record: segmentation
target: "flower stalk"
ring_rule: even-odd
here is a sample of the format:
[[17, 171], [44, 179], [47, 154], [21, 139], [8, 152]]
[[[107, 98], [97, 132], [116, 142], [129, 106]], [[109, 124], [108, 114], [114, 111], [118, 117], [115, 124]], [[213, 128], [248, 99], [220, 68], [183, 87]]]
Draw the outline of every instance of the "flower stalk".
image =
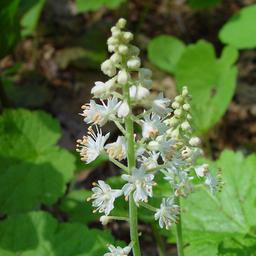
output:
[[[176, 236], [177, 248], [178, 256], [184, 256], [183, 244], [182, 229], [182, 220], [181, 213], [180, 211], [177, 217], [178, 217], [178, 222], [176, 224]], [[178, 197], [176, 200], [176, 204], [180, 207], [180, 200]]]

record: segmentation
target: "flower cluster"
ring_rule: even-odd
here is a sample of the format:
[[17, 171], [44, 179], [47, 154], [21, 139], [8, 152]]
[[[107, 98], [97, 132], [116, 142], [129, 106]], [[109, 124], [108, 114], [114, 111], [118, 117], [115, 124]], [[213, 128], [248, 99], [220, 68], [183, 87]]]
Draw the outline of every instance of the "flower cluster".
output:
[[[123, 195], [128, 200], [131, 196], [137, 207], [144, 206], [154, 211], [155, 220], [159, 220], [159, 227], [168, 229], [177, 222], [180, 210], [176, 198], [188, 196], [193, 191], [195, 180], [200, 181], [213, 192], [218, 188], [219, 178], [212, 175], [207, 164], [197, 165], [197, 158], [203, 155], [200, 146], [200, 139], [193, 136], [193, 131], [191, 126], [190, 99], [187, 87], [183, 87], [182, 92], [172, 102], [161, 93], [154, 97], [149, 96], [152, 83], [151, 77], [152, 73], [149, 69], [141, 67], [141, 61], [139, 57], [139, 49], [131, 43], [133, 39], [133, 34], [124, 30], [126, 23], [125, 19], [119, 19], [116, 25], [110, 29], [112, 34], [107, 42], [109, 52], [113, 55], [101, 64], [101, 71], [110, 78], [105, 82], [97, 81], [91, 91], [95, 99], [82, 106], [82, 115], [86, 123], [91, 125], [88, 130], [88, 135], [77, 141], [77, 150], [80, 154], [83, 161], [89, 163], [96, 159], [100, 154], [105, 154], [110, 160], [125, 172], [120, 176], [126, 183], [121, 189], [113, 189], [103, 181], [99, 180], [92, 189], [92, 195], [89, 199], [96, 211], [104, 214], [101, 218], [102, 224], [107, 224], [109, 220], [115, 217], [108, 216], [113, 208], [115, 199]], [[153, 188], [158, 185], [154, 180], [156, 175], [162, 176], [162, 182], [168, 182], [170, 186], [169, 196], [162, 199], [158, 208], [149, 204], [149, 199], [153, 197]], [[101, 129], [107, 122], [113, 122], [121, 132], [114, 142], [107, 143], [110, 134], [103, 135]], [[110, 252], [104, 256], [128, 255], [131, 249], [130, 247], [123, 248], [110, 246]], [[141, 127], [141, 133], [131, 135], [127, 128], [127, 121], [135, 123]], [[137, 160], [133, 167], [125, 164], [129, 159], [129, 154], [133, 154], [133, 158]], [[135, 106], [140, 106], [143, 110], [135, 114]]]

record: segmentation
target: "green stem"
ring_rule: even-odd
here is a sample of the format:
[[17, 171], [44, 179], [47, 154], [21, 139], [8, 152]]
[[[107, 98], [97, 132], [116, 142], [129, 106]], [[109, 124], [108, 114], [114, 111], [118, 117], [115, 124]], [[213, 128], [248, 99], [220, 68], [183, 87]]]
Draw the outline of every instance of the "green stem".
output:
[[[178, 256], [184, 256], [183, 246], [182, 229], [182, 225], [181, 210], [178, 216], [179, 218], [177, 225], [176, 223], [176, 234], [177, 244], [177, 248]], [[176, 199], [176, 203], [180, 208], [180, 200], [178, 196]]]
[[159, 233], [159, 231], [155, 224], [152, 224], [152, 230], [156, 240], [158, 252], [159, 256], [163, 256], [167, 255], [164, 253], [166, 252], [165, 245], [164, 241]]
[[[139, 256], [141, 255], [139, 242], [138, 229], [137, 207], [132, 196], [129, 196], [129, 212], [130, 234], [131, 242], [133, 245], [133, 255], [135, 256]], [[133, 122], [130, 115], [129, 115], [125, 118], [125, 122], [126, 134], [128, 151], [127, 155], [128, 165], [128, 169], [129, 173], [131, 173], [136, 164], [135, 153], [134, 129]], [[124, 95], [126, 99], [129, 106], [131, 106], [131, 102], [129, 92], [129, 88], [128, 84], [123, 88]]]

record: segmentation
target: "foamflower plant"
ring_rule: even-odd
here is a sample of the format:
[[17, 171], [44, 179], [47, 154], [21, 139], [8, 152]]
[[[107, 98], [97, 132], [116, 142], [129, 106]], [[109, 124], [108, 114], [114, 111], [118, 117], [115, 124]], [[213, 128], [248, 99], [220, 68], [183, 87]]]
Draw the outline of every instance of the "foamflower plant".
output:
[[[109, 251], [104, 256], [119, 256], [127, 255], [132, 251], [134, 256], [141, 256], [139, 238], [137, 212], [140, 207], [146, 207], [158, 223], [160, 227], [168, 229], [176, 224], [177, 230], [177, 240], [179, 256], [183, 255], [183, 247], [182, 243], [180, 197], [186, 197], [193, 192], [194, 184], [199, 182], [213, 192], [217, 191], [219, 184], [219, 177], [210, 173], [207, 164], [197, 165], [197, 158], [203, 155], [200, 146], [200, 138], [194, 137], [191, 125], [192, 117], [190, 113], [190, 97], [187, 87], [183, 87], [181, 94], [175, 97], [172, 101], [164, 97], [163, 92], [155, 96], [151, 95], [150, 91], [152, 83], [152, 73], [149, 69], [141, 67], [141, 61], [139, 57], [140, 50], [131, 43], [134, 37], [132, 33], [124, 30], [126, 25], [126, 20], [121, 18], [111, 30], [112, 36], [107, 40], [108, 50], [111, 54], [110, 58], [103, 62], [101, 66], [102, 72], [110, 78], [105, 82], [97, 81], [92, 89], [93, 99], [88, 103], [82, 106], [82, 115], [89, 126], [87, 135], [77, 141], [77, 150], [80, 154], [83, 161], [89, 163], [96, 159], [99, 155], [104, 154], [108, 156], [109, 160], [119, 167], [121, 177], [126, 184], [118, 189], [113, 189], [101, 179], [93, 184], [91, 200], [95, 212], [103, 213], [100, 220], [104, 226], [111, 220], [125, 220], [129, 222], [130, 230], [130, 244], [124, 248], [109, 245]], [[154, 197], [154, 187], [159, 185], [154, 181], [157, 175], [161, 176], [163, 182], [169, 183], [169, 196], [163, 198], [159, 205], [152, 205], [149, 199]], [[129, 218], [121, 216], [110, 216], [111, 212], [115, 206], [115, 199], [122, 196], [129, 203]], [[120, 131], [120, 135], [114, 141], [109, 141], [110, 133], [104, 135], [101, 129], [107, 122], [113, 122]], [[142, 128], [136, 135], [134, 130], [135, 124]]]

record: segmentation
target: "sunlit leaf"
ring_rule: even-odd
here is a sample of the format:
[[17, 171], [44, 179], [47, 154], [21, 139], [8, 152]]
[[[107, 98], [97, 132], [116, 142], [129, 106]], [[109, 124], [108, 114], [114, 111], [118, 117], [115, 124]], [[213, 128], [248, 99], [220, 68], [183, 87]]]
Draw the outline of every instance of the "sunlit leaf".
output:
[[168, 72], [173, 73], [176, 67], [176, 65], [181, 55], [185, 49], [185, 44], [180, 40], [172, 36], [166, 35], [161, 35], [151, 40], [148, 46], [148, 56], [150, 61], [158, 67]]
[[222, 28], [220, 31], [219, 36], [220, 39], [223, 43], [232, 45], [240, 49], [255, 48], [256, 46], [256, 4], [246, 7], [242, 8], [239, 12], [232, 17], [227, 22]]
[[222, 178], [225, 184], [223, 190], [214, 196], [205, 190], [201, 190], [194, 193], [186, 199], [183, 200], [183, 222], [184, 234], [189, 245], [187, 246], [185, 256], [211, 256], [222, 255], [231, 256], [236, 255], [243, 256], [256, 255], [256, 218], [255, 220], [256, 206], [255, 202], [256, 194], [256, 175], [256, 154], [252, 155], [246, 158], [240, 153], [235, 153], [231, 151], [224, 151], [219, 158], [213, 165], [219, 167], [222, 171]]
[[213, 46], [207, 42], [202, 40], [193, 45], [188, 46], [182, 55], [179, 61], [175, 72], [177, 83], [177, 87], [180, 92], [183, 86], [188, 86], [190, 94], [192, 95], [192, 102], [191, 100], [193, 118], [195, 129], [198, 133], [206, 133], [212, 126], [218, 122], [225, 112], [233, 96], [236, 83], [237, 69], [234, 65], [238, 55], [237, 50], [230, 46], [225, 47], [223, 50], [220, 58], [216, 58], [215, 52]]

